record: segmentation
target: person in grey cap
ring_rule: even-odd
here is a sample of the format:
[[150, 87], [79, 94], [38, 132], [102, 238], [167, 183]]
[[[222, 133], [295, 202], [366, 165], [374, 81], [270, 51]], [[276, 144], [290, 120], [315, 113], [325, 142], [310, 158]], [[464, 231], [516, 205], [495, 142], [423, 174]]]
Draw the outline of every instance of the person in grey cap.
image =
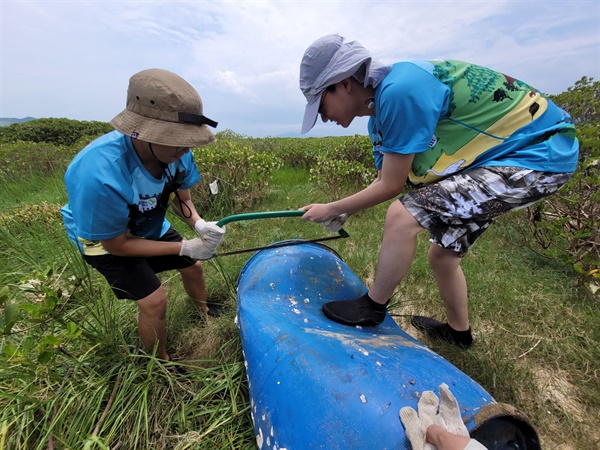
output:
[[[190, 196], [190, 188], [201, 179], [189, 147], [207, 146], [216, 140], [209, 127], [216, 127], [217, 123], [203, 115], [203, 106], [200, 96], [190, 84], [174, 73], [160, 69], [147, 69], [130, 77], [125, 109], [110, 122], [116, 130], [96, 139], [75, 156], [64, 176], [69, 201], [61, 210], [69, 238], [77, 247], [86, 261], [106, 278], [118, 299], [134, 299], [139, 309], [138, 330], [143, 345], [150, 353], [156, 348], [157, 357], [168, 361], [165, 321], [168, 297], [156, 273], [174, 269], [179, 271], [185, 290], [203, 314], [209, 313], [203, 269], [200, 261], [212, 257], [226, 230], [202, 219], [196, 210]], [[199, 235], [195, 239], [184, 240], [165, 217], [168, 206]]]
[[460, 61], [407, 60], [388, 66], [375, 61], [364, 47], [355, 41], [347, 41], [338, 35], [328, 35], [317, 40], [305, 51], [300, 68], [300, 87], [307, 100], [301, 132], [306, 133], [313, 127], [319, 114], [324, 122], [331, 121], [347, 128], [355, 117], [369, 116], [368, 131], [372, 142], [377, 176], [373, 183], [358, 193], [330, 203], [306, 205], [303, 219], [322, 223], [332, 231], [338, 230], [349, 215], [399, 196], [406, 183], [415, 188], [389, 205], [375, 278], [368, 293], [357, 299], [337, 300], [324, 304], [323, 311], [327, 317], [342, 324], [375, 326], [384, 321], [386, 306], [396, 287], [408, 271], [416, 252], [417, 234], [426, 229], [432, 241], [427, 255], [446, 309], [447, 323], [430, 317], [413, 316], [412, 325], [433, 337], [467, 348], [473, 343], [468, 314], [467, 282], [460, 266], [463, 256], [497, 216], [513, 210], [526, 207], [554, 193], [569, 179], [576, 168], [579, 147], [571, 117], [532, 87], [518, 80], [487, 68]]

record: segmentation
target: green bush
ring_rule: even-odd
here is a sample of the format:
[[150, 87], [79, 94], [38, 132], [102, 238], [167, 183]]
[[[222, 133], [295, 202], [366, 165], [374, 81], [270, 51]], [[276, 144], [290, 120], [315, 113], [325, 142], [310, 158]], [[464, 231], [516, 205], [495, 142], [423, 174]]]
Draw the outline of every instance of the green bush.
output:
[[[193, 149], [196, 164], [202, 177], [202, 181], [192, 188], [194, 203], [201, 213], [214, 216], [228, 215], [239, 211], [252, 205], [265, 194], [266, 189], [273, 174], [282, 164], [282, 160], [272, 153], [260, 153], [234, 139], [235, 140], [219, 140], [211, 146]], [[211, 193], [209, 183], [217, 182], [219, 192], [216, 196]]]
[[4, 144], [18, 141], [41, 142], [69, 146], [74, 144], [85, 136], [91, 136], [96, 137], [106, 133], [112, 131], [113, 127], [108, 123], [96, 121], [80, 121], [63, 118], [44, 118], [21, 123], [15, 123], [5, 127], [0, 127], [0, 143]]
[[46, 142], [18, 141], [0, 144], [0, 179], [14, 179], [14, 176], [20, 177], [25, 175], [42, 174], [51, 174], [57, 172], [64, 172], [75, 155], [92, 141], [96, 137], [88, 135], [84, 135], [71, 145], [58, 144]]
[[298, 169], [308, 169], [315, 166], [317, 162], [318, 155], [324, 151], [326, 138], [278, 138], [272, 142], [277, 155], [281, 157], [287, 167]]
[[338, 141], [337, 145], [325, 148], [316, 158], [316, 163], [310, 168], [310, 179], [316, 187], [332, 198], [338, 198], [350, 190], [355, 191], [361, 190], [373, 181], [376, 176], [376, 172], [373, 161], [372, 144], [367, 136], [354, 135], [355, 136]]
[[229, 129], [216, 133], [217, 143], [225, 141], [250, 148], [257, 153], [267, 153], [275, 155], [282, 160], [283, 164], [291, 168], [310, 168], [316, 161], [316, 155], [320, 152], [324, 145], [324, 141], [332, 138], [275, 138], [271, 137], [261, 138], [254, 138], [239, 134]]
[[72, 157], [72, 153], [66, 146], [43, 142], [31, 142], [18, 141], [0, 145], [0, 179], [14, 179], [22, 176], [41, 173], [46, 174], [54, 173], [57, 170], [64, 170]]
[[531, 248], [547, 257], [572, 266], [583, 278], [587, 286], [594, 295], [600, 292], [600, 130], [600, 82], [595, 82], [590, 78], [584, 77], [565, 92], [552, 98], [559, 105], [571, 114], [577, 127], [577, 135], [580, 142], [580, 156], [577, 170], [570, 181], [563, 187], [559, 193], [515, 216]]

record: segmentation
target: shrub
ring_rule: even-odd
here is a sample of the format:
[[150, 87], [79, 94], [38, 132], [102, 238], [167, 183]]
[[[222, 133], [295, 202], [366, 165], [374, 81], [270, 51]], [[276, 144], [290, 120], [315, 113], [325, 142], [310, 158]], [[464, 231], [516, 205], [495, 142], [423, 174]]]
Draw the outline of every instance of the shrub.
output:
[[565, 92], [552, 98], [555, 102], [569, 112], [577, 125], [577, 135], [580, 142], [580, 152], [578, 168], [571, 180], [563, 187], [559, 193], [529, 208], [524, 213], [514, 216], [523, 231], [529, 247], [549, 258], [555, 259], [572, 266], [585, 280], [586, 285], [594, 295], [600, 291], [600, 131], [600, 83], [590, 78], [584, 77]]
[[18, 141], [0, 145], [0, 179], [12, 179], [16, 176], [20, 177], [25, 175], [42, 173], [47, 174], [53, 173], [57, 170], [64, 170], [72, 157], [72, 153], [66, 146], [43, 142], [30, 142]]
[[109, 123], [94, 121], [80, 121], [62, 118], [44, 118], [21, 123], [14, 123], [6, 127], [0, 127], [0, 143], [9, 143], [18, 141], [43, 142], [68, 146], [72, 145], [85, 136], [91, 136], [96, 137], [113, 130], [113, 128]]
[[21, 176], [33, 174], [51, 174], [57, 172], [64, 172], [75, 155], [92, 141], [96, 136], [84, 135], [70, 146], [45, 142], [19, 141], [7, 143], [0, 145], [0, 179], [9, 179], [13, 175]]
[[[242, 208], [250, 206], [263, 196], [265, 192], [273, 173], [282, 165], [281, 159], [270, 153], [260, 153], [255, 151], [249, 146], [243, 145], [238, 141], [219, 140], [211, 146], [194, 149], [194, 155], [198, 169], [202, 176], [202, 181], [193, 188], [195, 205], [205, 214], [207, 210], [212, 215], [225, 215], [238, 211]], [[211, 194], [209, 184], [215, 181], [218, 183], [219, 195]]]
[[288, 167], [296, 169], [309, 169], [317, 164], [318, 155], [322, 153], [325, 147], [325, 140], [329, 138], [278, 138], [275, 147], [278, 156], [282, 158], [284, 164]]
[[316, 162], [310, 170], [310, 180], [327, 195], [333, 198], [339, 197], [349, 190], [357, 191], [363, 189], [375, 178], [376, 174], [373, 162], [372, 145], [368, 137], [356, 135], [353, 137], [345, 138], [334, 147], [328, 147], [316, 157]]
[[22, 232], [24, 229], [39, 225], [46, 230], [50, 230], [57, 225], [62, 228], [62, 217], [60, 211], [62, 205], [44, 203], [29, 205], [25, 208], [16, 208], [12, 210], [0, 212], [0, 226], [11, 232]]

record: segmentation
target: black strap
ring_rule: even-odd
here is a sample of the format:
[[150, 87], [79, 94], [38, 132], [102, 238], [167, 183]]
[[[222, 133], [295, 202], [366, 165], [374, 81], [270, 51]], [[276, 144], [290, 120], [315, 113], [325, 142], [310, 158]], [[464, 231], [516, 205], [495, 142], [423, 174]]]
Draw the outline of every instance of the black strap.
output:
[[217, 257], [222, 256], [233, 255], [242, 253], [253, 252], [269, 249], [281, 247], [292, 246], [310, 243], [318, 243], [326, 241], [349, 237], [349, 235], [345, 232], [342, 234], [340, 229], [340, 235], [309, 240], [297, 240], [280, 242], [276, 243], [263, 247], [258, 247], [245, 249], [234, 251], [230, 251], [222, 253], [216, 253], [211, 257]]
[[178, 121], [183, 123], [187, 123], [199, 125], [207, 125], [216, 128], [218, 123], [202, 115], [195, 114], [183, 112], [178, 112]]

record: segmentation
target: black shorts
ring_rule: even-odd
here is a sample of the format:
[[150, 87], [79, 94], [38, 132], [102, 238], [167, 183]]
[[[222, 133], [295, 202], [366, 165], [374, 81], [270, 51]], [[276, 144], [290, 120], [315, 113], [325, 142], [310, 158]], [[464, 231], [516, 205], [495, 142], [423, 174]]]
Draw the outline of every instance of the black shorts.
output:
[[[83, 255], [85, 261], [102, 274], [108, 282], [118, 299], [126, 299], [139, 300], [148, 296], [161, 286], [161, 282], [156, 274], [165, 271], [177, 269], [182, 269], [192, 266], [196, 261], [187, 257], [176, 255], [172, 255], [149, 257], [125, 257], [106, 254], [107, 255], [91, 256]], [[170, 228], [158, 241], [179, 242], [183, 239], [174, 228]]]

